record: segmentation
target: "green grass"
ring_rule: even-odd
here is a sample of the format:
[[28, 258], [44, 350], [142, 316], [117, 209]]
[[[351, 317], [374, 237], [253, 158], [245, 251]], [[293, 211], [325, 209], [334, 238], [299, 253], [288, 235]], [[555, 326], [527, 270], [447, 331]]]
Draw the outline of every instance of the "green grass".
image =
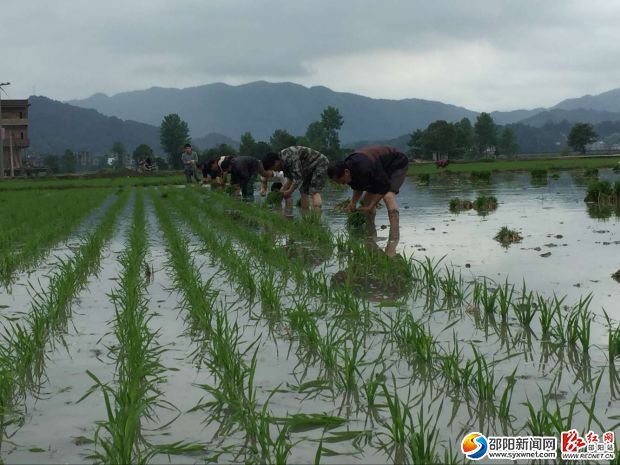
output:
[[137, 173], [132, 171], [120, 173], [109, 172], [98, 175], [95, 173], [88, 173], [72, 175], [43, 177], [32, 179], [13, 179], [0, 182], [0, 191], [21, 190], [38, 190], [45, 189], [49, 190], [60, 189], [60, 190], [77, 188], [81, 189], [96, 188], [113, 188], [139, 186], [150, 186], [176, 184], [185, 184], [185, 178], [182, 172], [170, 171], [172, 172], [162, 172], [156, 175], [137, 175]]
[[[510, 171], [529, 171], [537, 169], [548, 170], [580, 169], [591, 168], [612, 168], [616, 166], [620, 163], [620, 157], [568, 157], [562, 158], [506, 161], [508, 160], [498, 160], [491, 163], [485, 162], [451, 162], [449, 166], [443, 169], [444, 172], [463, 173], [469, 173], [482, 170], [492, 170], [493, 172]], [[409, 175], [417, 175], [427, 173], [431, 174], [438, 171], [434, 163], [418, 163], [409, 165]]]

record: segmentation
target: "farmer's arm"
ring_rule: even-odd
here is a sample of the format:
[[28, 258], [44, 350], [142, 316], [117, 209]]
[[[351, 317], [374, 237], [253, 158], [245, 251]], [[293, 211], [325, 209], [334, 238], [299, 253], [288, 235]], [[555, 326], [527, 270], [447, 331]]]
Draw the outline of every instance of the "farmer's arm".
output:
[[353, 193], [351, 200], [347, 208], [348, 211], [354, 211], [363, 193], [363, 191], [358, 190], [354, 190]]

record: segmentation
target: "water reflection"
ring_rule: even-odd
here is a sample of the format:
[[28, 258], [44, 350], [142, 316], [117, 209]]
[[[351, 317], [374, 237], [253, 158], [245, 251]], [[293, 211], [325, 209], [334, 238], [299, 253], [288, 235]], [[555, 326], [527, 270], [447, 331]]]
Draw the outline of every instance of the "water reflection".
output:
[[614, 214], [616, 218], [620, 217], [620, 206], [607, 205], [603, 205], [595, 203], [587, 203], [587, 212], [589, 217], [595, 219], [610, 219]]

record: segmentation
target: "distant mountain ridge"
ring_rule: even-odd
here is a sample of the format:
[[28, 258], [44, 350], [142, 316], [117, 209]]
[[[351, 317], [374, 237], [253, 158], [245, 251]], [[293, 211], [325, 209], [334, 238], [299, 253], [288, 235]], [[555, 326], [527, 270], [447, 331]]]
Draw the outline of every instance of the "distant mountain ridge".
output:
[[[323, 109], [329, 105], [337, 107], [345, 120], [339, 136], [345, 145], [362, 140], [390, 140], [426, 127], [430, 123], [439, 119], [454, 122], [466, 117], [474, 122], [479, 113], [465, 108], [440, 102], [413, 98], [398, 100], [375, 99], [351, 93], [336, 92], [324, 86], [308, 87], [288, 82], [278, 83], [258, 81], [236, 86], [217, 83], [182, 89], [156, 87], [109, 96], [99, 93], [85, 99], [68, 101], [72, 105], [96, 109], [103, 114], [159, 126], [164, 116], [170, 113], [177, 113], [189, 124], [192, 134], [219, 133], [236, 140], [246, 131], [250, 131], [257, 140], [267, 140], [275, 129], [285, 129], [296, 136], [304, 134], [309, 124], [319, 119]], [[571, 122], [581, 121], [596, 123], [607, 117], [617, 121], [620, 110], [620, 88], [597, 95], [565, 100], [552, 108], [490, 112], [496, 123], [501, 125], [520, 122], [542, 126], [547, 120], [557, 122], [559, 117]]]
[[285, 129], [296, 136], [304, 134], [309, 124], [319, 119], [322, 111], [329, 105], [337, 107], [346, 122], [340, 131], [341, 141], [346, 142], [365, 139], [387, 139], [411, 132], [415, 129], [425, 127], [434, 120], [458, 121], [464, 117], [475, 119], [478, 113], [462, 107], [420, 99], [390, 100], [371, 98], [349, 93], [336, 92], [321, 86], [308, 88], [294, 83], [271, 83], [261, 81], [237, 86], [218, 83], [183, 89], [171, 89], [157, 88], [123, 93], [108, 97], [103, 94], [96, 94], [86, 99], [68, 101], [72, 105], [95, 109], [104, 114], [155, 125], [159, 125], [164, 116], [170, 113], [177, 113], [188, 123], [193, 134], [219, 133], [235, 139], [248, 130], [258, 140], [267, 140], [275, 129]]

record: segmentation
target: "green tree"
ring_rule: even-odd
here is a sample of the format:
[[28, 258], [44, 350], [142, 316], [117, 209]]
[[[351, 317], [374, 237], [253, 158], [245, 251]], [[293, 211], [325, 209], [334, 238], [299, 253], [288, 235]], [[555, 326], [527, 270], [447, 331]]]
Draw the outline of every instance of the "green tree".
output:
[[169, 169], [169, 165], [167, 160], [164, 158], [160, 157], [156, 157], [155, 159], [155, 163], [157, 167], [158, 170], [165, 170]]
[[309, 125], [306, 131], [305, 137], [307, 141], [307, 146], [319, 151], [325, 154], [327, 148], [325, 144], [327, 137], [326, 131], [323, 125], [320, 121], [315, 121]]
[[454, 153], [456, 147], [457, 133], [456, 128], [451, 124], [443, 120], [439, 120], [430, 124], [424, 133], [423, 142], [424, 152], [436, 155], [436, 159], [442, 159], [447, 157], [452, 153]]
[[180, 118], [178, 114], [170, 114], [164, 117], [160, 126], [160, 144], [168, 156], [169, 163], [173, 169], [182, 169], [181, 154], [183, 145], [190, 142], [189, 131], [188, 124]]
[[244, 155], [252, 155], [255, 153], [256, 145], [256, 141], [250, 132], [246, 132], [241, 135], [240, 141], [239, 154]]
[[203, 152], [202, 157], [202, 161], [206, 161], [217, 157], [226, 156], [233, 156], [237, 155], [237, 151], [231, 146], [227, 144], [223, 143], [216, 146]]
[[325, 132], [324, 136], [325, 138], [324, 142], [325, 154], [332, 157], [340, 154], [340, 143], [338, 130], [339, 132], [344, 122], [343, 118], [340, 114], [339, 110], [335, 107], [329, 106], [322, 112], [320, 122], [323, 127]]
[[514, 131], [510, 127], [506, 126], [500, 134], [498, 144], [498, 150], [500, 154], [509, 156], [513, 156], [517, 154], [519, 150], [519, 146], [516, 141], [516, 137]]
[[568, 136], [568, 145], [572, 147], [574, 150], [584, 154], [586, 153], [586, 145], [591, 143], [597, 140], [598, 135], [591, 124], [587, 123], [575, 123], [572, 127]]
[[474, 131], [479, 154], [483, 155], [490, 150], [495, 148], [497, 144], [497, 131], [496, 126], [490, 114], [483, 112], [477, 117], [477, 120], [474, 126]]
[[113, 143], [110, 153], [114, 155], [115, 160], [114, 163], [115, 168], [119, 169], [125, 167], [125, 158], [127, 154], [124, 145], [119, 141]]
[[255, 150], [253, 156], [254, 156], [262, 160], [266, 154], [273, 151], [272, 147], [269, 143], [262, 141], [260, 141], [256, 143]]
[[77, 157], [73, 151], [67, 149], [62, 156], [60, 162], [62, 172], [69, 173], [73, 173], [76, 171], [77, 163]]
[[149, 145], [145, 144], [139, 144], [133, 152], [132, 157], [136, 165], [141, 160], [145, 160], [148, 158], [150, 158], [152, 162], [154, 159], [154, 153], [152, 149]]
[[59, 161], [57, 156], [53, 155], [49, 154], [51, 155], [46, 155], [43, 160], [44, 166], [47, 167], [50, 172], [55, 174], [60, 172], [60, 166]]
[[283, 129], [276, 129], [270, 138], [270, 144], [271, 148], [274, 152], [278, 152], [286, 148], [291, 146], [296, 145], [297, 138], [289, 133]]
[[455, 123], [456, 133], [457, 133], [456, 142], [456, 149], [455, 153], [458, 158], [466, 158], [472, 154], [474, 146], [474, 132], [472, 124], [468, 118], [463, 118], [459, 123]]
[[424, 152], [423, 140], [424, 136], [424, 131], [420, 129], [416, 129], [412, 135], [411, 133], [410, 139], [407, 144], [409, 147], [408, 154], [410, 158], [424, 158], [425, 153]]

